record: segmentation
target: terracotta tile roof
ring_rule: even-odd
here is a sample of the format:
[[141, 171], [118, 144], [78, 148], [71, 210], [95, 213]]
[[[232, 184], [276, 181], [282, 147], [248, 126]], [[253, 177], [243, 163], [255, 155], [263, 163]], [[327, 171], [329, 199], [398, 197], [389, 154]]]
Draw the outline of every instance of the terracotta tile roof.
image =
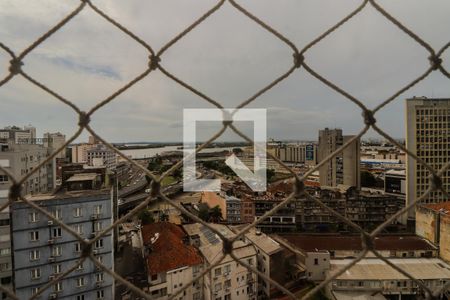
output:
[[[183, 238], [188, 237], [179, 226], [168, 222], [159, 222], [142, 226], [142, 234], [144, 245], [149, 247], [151, 245], [151, 251], [147, 256], [148, 271], [150, 275], [153, 275], [186, 266], [191, 266], [201, 264], [202, 260], [201, 256], [197, 249], [193, 246], [184, 244]], [[158, 237], [152, 245], [151, 240], [157, 234]]]
[[[336, 250], [362, 250], [361, 236], [355, 235], [348, 236], [330, 235], [319, 235], [297, 234], [285, 234], [280, 236], [296, 247], [305, 251], [327, 250], [331, 251]], [[405, 235], [401, 236], [394, 235], [390, 236], [379, 236], [375, 238], [375, 250], [395, 250], [399, 251], [418, 250], [435, 250], [435, 247], [424, 239], [414, 235]]]
[[429, 208], [436, 211], [440, 211], [441, 210], [446, 214], [450, 215], [450, 201], [445, 202], [430, 204], [426, 204], [425, 207]]

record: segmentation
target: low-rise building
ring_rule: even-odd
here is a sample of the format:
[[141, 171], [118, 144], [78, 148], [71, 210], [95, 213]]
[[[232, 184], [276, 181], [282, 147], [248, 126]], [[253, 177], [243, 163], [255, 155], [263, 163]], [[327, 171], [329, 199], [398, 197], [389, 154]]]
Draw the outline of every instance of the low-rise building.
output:
[[[143, 255], [146, 262], [146, 266], [148, 274], [149, 292], [154, 299], [166, 299], [191, 282], [202, 271], [203, 261], [199, 251], [193, 246], [189, 244], [189, 240], [182, 228], [174, 224], [166, 222], [159, 222], [151, 224], [144, 225], [141, 230], [144, 247]], [[203, 277], [181, 293], [176, 299], [188, 299], [199, 300], [203, 299]]]
[[117, 154], [113, 150], [109, 149], [106, 145], [100, 144], [96, 144], [87, 150], [87, 164], [90, 166], [104, 166], [109, 169], [115, 169], [117, 162]]
[[232, 196], [227, 196], [226, 194], [225, 198], [226, 202], [226, 210], [227, 222], [231, 224], [238, 224], [242, 222], [241, 217], [241, 201], [239, 198]]
[[[298, 257], [292, 252], [286, 249], [275, 240], [258, 230], [251, 228], [245, 235], [245, 239], [253, 244], [256, 250], [257, 262], [257, 269], [275, 281], [288, 288], [291, 286], [295, 286], [298, 281], [305, 278], [305, 267], [303, 257]], [[276, 295], [280, 293], [274, 285], [262, 277], [258, 277], [258, 299], [272, 299], [274, 295]]]
[[[363, 251], [361, 236], [357, 235], [318, 234], [307, 234], [301, 233], [299, 234], [283, 234], [281, 237], [297, 248], [305, 252], [321, 251], [325, 250], [329, 252], [332, 259], [341, 258], [353, 258], [358, 256]], [[379, 235], [374, 238], [374, 247], [383, 257], [400, 258], [433, 258], [438, 257], [439, 253], [437, 247], [424, 238], [414, 235]], [[374, 257], [373, 253], [369, 252], [365, 257]]]
[[[256, 274], [247, 270], [247, 268], [237, 263], [230, 255], [226, 255], [220, 263], [204, 276], [204, 285], [203, 295], [205, 300], [212, 300], [221, 299], [228, 300], [235, 299], [240, 300], [257, 299], [257, 292], [258, 280]], [[202, 224], [196, 223], [183, 225], [184, 229], [188, 235], [191, 243], [197, 246], [205, 261], [205, 267], [215, 264], [222, 255], [223, 242], [216, 234]], [[255, 247], [249, 242], [242, 239], [233, 243], [233, 253], [240, 260], [257, 267], [257, 253]], [[222, 233], [225, 237], [230, 238], [234, 237], [235, 233], [225, 225], [215, 224], [209, 224]]]
[[[393, 268], [385, 262], [379, 259], [371, 258], [367, 258], [358, 262], [343, 273], [332, 280], [328, 285], [326, 290], [328, 298], [337, 300], [352, 299], [379, 299], [401, 299], [404, 297], [408, 299], [419, 299], [425, 295], [425, 291], [415, 282]], [[420, 281], [432, 291], [437, 291], [442, 289], [450, 280], [450, 266], [438, 258], [390, 258], [389, 261], [409, 274], [414, 278]], [[352, 259], [332, 259], [328, 276], [332, 276], [352, 262]], [[442, 291], [437, 299], [442, 299], [450, 290], [447, 285], [446, 291]]]
[[439, 247], [439, 254], [442, 259], [450, 263], [450, 202], [443, 202], [439, 203], [418, 205], [416, 208], [416, 234], [425, 238]]

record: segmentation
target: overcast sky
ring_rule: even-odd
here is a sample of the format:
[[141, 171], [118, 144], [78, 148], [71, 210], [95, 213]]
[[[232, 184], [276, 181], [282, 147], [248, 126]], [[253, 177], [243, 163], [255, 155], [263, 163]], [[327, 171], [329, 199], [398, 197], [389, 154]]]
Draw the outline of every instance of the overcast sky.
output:
[[[161, 63], [172, 73], [230, 109], [234, 107], [290, 68], [292, 61], [292, 50], [226, 2], [223, 7], [163, 54]], [[23, 68], [32, 76], [87, 110], [145, 70], [148, 54], [144, 48], [86, 7], [81, 13], [26, 57]], [[369, 5], [361, 13], [307, 52], [305, 58], [312, 68], [356, 97], [372, 108], [422, 73], [428, 66], [428, 53]], [[182, 141], [182, 108], [212, 108], [211, 105], [156, 71], [95, 114], [91, 123], [97, 132], [110, 141]], [[357, 133], [363, 126], [360, 110], [352, 103], [309, 75], [305, 70], [299, 69], [286, 80], [256, 100], [248, 107], [268, 109], [268, 137], [278, 139], [316, 140], [319, 128], [340, 127], [347, 134]], [[126, 0], [91, 0], [98, 6], [157, 50], [217, 2], [203, 0]], [[244, 2], [247, 8], [295, 43], [299, 49], [356, 8], [361, 1], [345, 0], [253, 0]], [[38, 133], [60, 131], [70, 136], [76, 129], [77, 118], [73, 110], [18, 76], [0, 88], [0, 126], [32, 124], [38, 128]], [[78, 0], [0, 0], [0, 40], [18, 53], [26, 47], [77, 6]], [[378, 2], [437, 50], [450, 40], [450, 0], [387, 0]], [[394, 137], [404, 137], [404, 99], [413, 96], [450, 97], [450, 81], [441, 74], [435, 71], [430, 77], [395, 100], [376, 116], [382, 127]], [[9, 56], [0, 50], [0, 78], [7, 75]], [[210, 125], [200, 130], [200, 140], [205, 138], [218, 128]], [[450, 70], [450, 49], [443, 55], [445, 67]], [[230, 133], [225, 139], [239, 140]]]

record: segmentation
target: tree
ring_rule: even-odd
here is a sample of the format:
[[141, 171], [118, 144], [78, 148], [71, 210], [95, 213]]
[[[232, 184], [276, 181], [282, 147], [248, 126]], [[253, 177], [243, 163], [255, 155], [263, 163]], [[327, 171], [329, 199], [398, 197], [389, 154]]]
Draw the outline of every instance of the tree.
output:
[[271, 169], [267, 169], [267, 174], [266, 172], [267, 176], [266, 174], [267, 178], [268, 183], [269, 182], [274, 178], [275, 174], [275, 170]]
[[237, 155], [243, 153], [243, 150], [240, 148], [234, 148], [233, 147], [232, 152]]
[[204, 221], [207, 222], [209, 221], [209, 209], [205, 206], [202, 205], [199, 209], [199, 212], [198, 217]]
[[141, 224], [144, 225], [150, 224], [155, 222], [154, 217], [153, 219], [153, 215], [154, 214], [150, 213], [147, 209], [140, 211], [138, 216], [141, 221]]
[[222, 215], [221, 208], [217, 205], [211, 209], [210, 210], [209, 215], [210, 213], [210, 218], [211, 218], [213, 222], [219, 222], [222, 217]]

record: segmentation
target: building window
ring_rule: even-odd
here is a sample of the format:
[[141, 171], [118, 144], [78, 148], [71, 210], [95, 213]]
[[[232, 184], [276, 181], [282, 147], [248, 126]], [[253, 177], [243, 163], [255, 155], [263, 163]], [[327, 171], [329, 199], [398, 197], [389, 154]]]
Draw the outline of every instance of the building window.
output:
[[1, 272], [10, 270], [11, 268], [10, 264], [8, 263], [0, 263], [0, 270]]
[[39, 279], [41, 275], [40, 268], [34, 268], [36, 269], [31, 269], [30, 274], [31, 272], [31, 279], [34, 280]]
[[98, 232], [102, 230], [102, 222], [98, 221], [99, 222], [94, 222], [94, 232]]
[[221, 283], [217, 283], [216, 285], [215, 283], [214, 290], [216, 292], [217, 292], [221, 290], [222, 290], [222, 284]]
[[62, 246], [54, 246], [52, 249], [52, 256], [61, 256], [62, 254]]
[[38, 293], [39, 289], [40, 288], [35, 287], [33, 288], [31, 288], [31, 293], [32, 295], [36, 295]]
[[4, 249], [0, 249], [0, 256], [6, 256], [10, 255], [10, 248], [2, 248]]
[[30, 241], [38, 241], [39, 239], [39, 231], [33, 231], [29, 233], [29, 235]]
[[247, 260], [247, 262], [249, 265], [253, 265], [253, 260], [251, 258]]
[[96, 297], [97, 295], [96, 299], [104, 299], [104, 290], [100, 290], [95, 294], [97, 294]]
[[95, 247], [96, 249], [103, 248], [103, 239], [100, 239], [95, 242]]
[[80, 235], [82, 235], [84, 230], [83, 229], [83, 225], [81, 224], [77, 224], [73, 226], [74, 231], [75, 231]]
[[78, 207], [74, 208], [73, 212], [73, 216], [76, 217], [81, 217], [82, 215], [82, 207]]
[[82, 261], [77, 267], [76, 271], [77, 269], [78, 271], [83, 270], [84, 267], [83, 266], [84, 263]]
[[39, 216], [37, 212], [30, 212], [28, 215], [29, 224], [30, 223], [34, 223], [39, 221]]
[[77, 287], [83, 287], [85, 285], [85, 281], [84, 277], [80, 277], [76, 279], [76, 283]]
[[153, 274], [152, 276], [151, 274], [151, 281], [156, 281], [158, 279], [158, 275], [157, 274]]
[[56, 292], [61, 292], [62, 290], [62, 282], [57, 282], [53, 287], [53, 291]]
[[62, 231], [61, 227], [56, 227], [52, 229], [52, 237], [55, 238], [60, 238], [62, 235]]
[[84, 295], [78, 295], [76, 299], [79, 300], [85, 300], [85, 299]]
[[224, 274], [229, 274], [231, 271], [231, 265], [229, 264], [227, 265], [225, 265], [224, 268]]
[[62, 219], [62, 210], [60, 209], [55, 209], [52, 213], [52, 214], [54, 218], [59, 220]]
[[53, 272], [53, 274], [59, 274], [63, 271], [62, 270], [61, 264], [56, 264], [52, 266]]
[[104, 274], [102, 273], [97, 273], [96, 276], [96, 282], [99, 283], [104, 281]]
[[224, 288], [226, 289], [231, 287], [231, 280], [226, 280], [224, 284]]
[[220, 276], [221, 274], [221, 268], [216, 268], [215, 271], [215, 276]]
[[314, 258], [314, 265], [318, 265], [318, 258]]
[[40, 251], [38, 250], [34, 250], [30, 251], [30, 260], [32, 261], [39, 260], [40, 258]]
[[98, 215], [101, 214], [102, 210], [102, 205], [95, 205], [94, 208], [94, 214]]
[[75, 252], [81, 252], [81, 246], [80, 242], [76, 242], [75, 245]]

